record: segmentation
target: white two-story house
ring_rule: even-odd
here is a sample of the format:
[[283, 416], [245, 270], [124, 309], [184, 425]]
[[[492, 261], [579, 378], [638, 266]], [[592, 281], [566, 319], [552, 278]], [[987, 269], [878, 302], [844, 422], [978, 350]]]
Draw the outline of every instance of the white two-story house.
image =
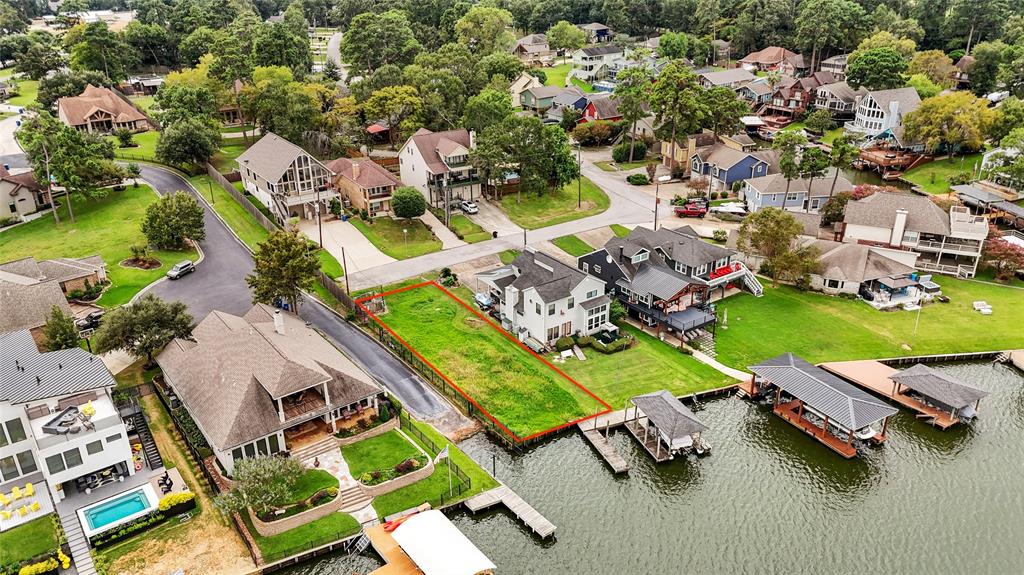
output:
[[463, 129], [434, 132], [422, 127], [408, 139], [399, 151], [401, 181], [406, 185], [418, 188], [431, 206], [443, 206], [445, 199], [453, 200], [459, 198], [472, 200], [480, 194], [481, 184], [476, 168], [469, 161], [470, 152], [474, 149], [474, 133]]
[[588, 83], [603, 79], [609, 76], [610, 72], [625, 61], [623, 48], [606, 44], [585, 47], [574, 52], [572, 58], [571, 76]]
[[503, 327], [513, 333], [517, 338], [536, 350], [553, 345], [558, 338], [574, 335], [589, 335], [603, 330], [616, 331], [608, 320], [610, 299], [606, 294], [604, 282], [569, 266], [548, 255], [528, 247], [510, 264], [492, 271], [480, 273], [476, 277], [489, 288], [489, 294], [496, 304]]
[[870, 91], [858, 100], [854, 120], [847, 122], [844, 127], [849, 131], [873, 136], [892, 128], [901, 127], [904, 116], [917, 109], [921, 101], [919, 96], [914, 88], [906, 87], [888, 90]]
[[905, 193], [878, 192], [868, 197], [847, 203], [841, 234], [843, 241], [854, 242], [915, 252], [920, 254], [914, 266], [923, 271], [966, 277], [974, 277], [989, 228], [987, 217], [972, 215], [968, 208], [961, 206], [952, 206], [948, 213], [927, 196]]
[[0, 334], [0, 475], [0, 493], [11, 493], [11, 487], [33, 483], [36, 490], [48, 489], [54, 501], [60, 501], [75, 491], [80, 478], [91, 476], [115, 479], [136, 473], [126, 426], [111, 396], [116, 382], [102, 361], [80, 347], [41, 353], [28, 329]]
[[320, 202], [320, 212], [326, 215], [330, 200], [339, 196], [332, 186], [332, 172], [323, 164], [300, 147], [273, 133], [269, 132], [237, 158], [238, 167], [245, 190], [254, 196], [282, 221], [295, 217], [306, 219], [316, 219], [316, 203]]

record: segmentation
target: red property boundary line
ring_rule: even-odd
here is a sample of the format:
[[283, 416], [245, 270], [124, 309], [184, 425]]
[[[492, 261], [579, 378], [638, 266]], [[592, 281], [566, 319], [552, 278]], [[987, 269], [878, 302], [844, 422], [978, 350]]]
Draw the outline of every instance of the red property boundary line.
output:
[[[356, 299], [355, 303], [368, 315], [412, 353], [453, 388], [491, 421], [513, 438], [517, 444], [570, 427], [579, 423], [611, 412], [613, 408], [603, 400], [507, 332], [487, 317], [471, 307], [435, 281], [426, 281], [377, 294]], [[524, 437], [520, 437], [509, 429], [417, 351], [376, 315], [365, 306], [362, 302], [428, 286], [433, 286], [490, 326], [516, 345], [527, 352], [592, 398], [605, 408], [601, 411]]]

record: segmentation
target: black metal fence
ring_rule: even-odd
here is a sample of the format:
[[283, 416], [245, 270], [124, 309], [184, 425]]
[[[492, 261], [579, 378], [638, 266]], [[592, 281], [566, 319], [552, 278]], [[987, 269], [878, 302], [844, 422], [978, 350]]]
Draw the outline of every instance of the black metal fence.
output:
[[[450, 491], [443, 491], [435, 498], [428, 500], [432, 507], [439, 507], [458, 499], [465, 493], [469, 492], [472, 488], [472, 479], [451, 459], [450, 452], [446, 465], [450, 465], [452, 477], [452, 486]], [[444, 448], [438, 445], [417, 427], [413, 423], [406, 412], [400, 411], [399, 418], [402, 430], [419, 440], [431, 457], [435, 456]]]
[[[176, 430], [194, 461], [196, 467], [200, 472], [207, 484], [207, 486], [211, 493], [216, 494], [220, 493], [220, 488], [218, 483], [212, 475], [210, 471], [206, 466], [202, 455], [198, 446], [193, 445], [189, 435], [185, 431], [175, 415], [175, 411], [172, 407], [163, 381], [159, 377], [153, 381], [157, 397], [159, 398]], [[208, 446], [202, 446], [208, 449]]]
[[[361, 524], [357, 530], [347, 530], [321, 535], [302, 542], [292, 547], [269, 554], [262, 554], [263, 564], [270, 564], [294, 557], [297, 562], [319, 554], [319, 553], [310, 554], [310, 552], [321, 547], [325, 547], [324, 552], [335, 552], [340, 551], [349, 553], [355, 552], [362, 530], [369, 526], [367, 522]], [[283, 565], [263, 569], [264, 574], [285, 567]], [[337, 545], [326, 548], [333, 543]], [[288, 565], [293, 564], [289, 560]]]

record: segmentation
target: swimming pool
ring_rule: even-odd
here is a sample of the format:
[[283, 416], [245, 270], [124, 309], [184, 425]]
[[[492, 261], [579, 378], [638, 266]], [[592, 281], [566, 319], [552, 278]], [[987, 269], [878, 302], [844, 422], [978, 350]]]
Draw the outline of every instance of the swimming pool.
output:
[[86, 537], [90, 537], [108, 530], [149, 513], [158, 507], [159, 501], [154, 490], [148, 483], [139, 487], [93, 504], [79, 510], [78, 512]]

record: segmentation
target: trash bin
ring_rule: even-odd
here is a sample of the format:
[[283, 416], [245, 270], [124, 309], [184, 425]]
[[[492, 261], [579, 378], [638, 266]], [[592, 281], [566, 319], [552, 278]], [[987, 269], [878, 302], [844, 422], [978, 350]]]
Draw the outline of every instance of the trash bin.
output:
[[495, 231], [492, 231], [492, 238], [496, 239], [498, 237], [498, 233], [495, 229]]

